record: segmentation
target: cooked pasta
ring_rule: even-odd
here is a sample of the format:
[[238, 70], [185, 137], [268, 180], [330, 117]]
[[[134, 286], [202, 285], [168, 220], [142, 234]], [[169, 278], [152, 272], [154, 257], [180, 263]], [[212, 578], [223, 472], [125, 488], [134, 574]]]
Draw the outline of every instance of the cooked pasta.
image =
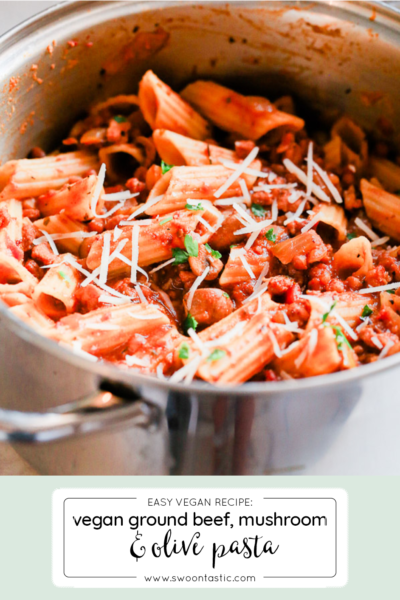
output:
[[29, 158], [11, 160], [0, 167], [0, 300], [24, 322], [87, 360], [113, 362], [120, 367], [187, 385], [197, 379], [216, 385], [233, 385], [253, 381], [274, 381], [312, 377], [349, 369], [384, 358], [400, 350], [400, 247], [400, 159], [388, 143], [376, 142], [345, 114], [324, 131], [308, 134], [306, 122], [296, 114], [294, 100], [286, 95], [273, 103], [263, 97], [246, 96], [212, 81], [196, 81], [178, 94], [149, 70], [139, 83], [138, 95], [119, 95], [90, 106], [87, 116], [74, 125], [63, 144], [48, 156], [36, 147]]

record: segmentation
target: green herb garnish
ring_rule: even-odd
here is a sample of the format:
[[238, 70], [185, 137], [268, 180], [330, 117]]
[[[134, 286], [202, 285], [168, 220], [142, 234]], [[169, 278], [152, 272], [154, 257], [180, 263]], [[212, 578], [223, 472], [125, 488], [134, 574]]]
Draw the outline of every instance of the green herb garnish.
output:
[[205, 245], [205, 247], [210, 254], [211, 252], [212, 257], [216, 259], [220, 259], [222, 255], [220, 252], [211, 248], [207, 242]]
[[166, 218], [161, 221], [160, 220], [160, 225], [163, 225], [167, 223], [173, 219], [173, 218], [174, 217], [170, 216]]
[[198, 256], [198, 242], [192, 238], [191, 234], [187, 234], [184, 241], [185, 247], [189, 256], [196, 257]]
[[194, 211], [204, 211], [204, 209], [200, 203], [196, 204], [191, 204], [187, 203], [185, 206], [186, 209]]
[[114, 120], [118, 123], [128, 122], [127, 121], [127, 120], [124, 116], [120, 115], [117, 115], [113, 117], [113, 121]]
[[331, 306], [329, 310], [325, 313], [323, 314], [322, 319], [322, 323], [325, 323], [327, 319], [330, 315], [331, 313], [334, 309], [337, 303], [337, 301], [334, 301]]
[[373, 312], [373, 310], [367, 305], [365, 305], [362, 312], [361, 316], [362, 318], [369, 317]]
[[230, 297], [228, 293], [227, 292], [223, 292], [223, 296], [224, 296], [229, 299], [230, 299]]
[[213, 362], [221, 359], [222, 358], [226, 355], [226, 351], [221, 349], [216, 348], [209, 356], [208, 355], [207, 362]]
[[169, 170], [173, 168], [173, 165], [169, 165], [162, 160], [161, 163], [161, 167], [162, 173], [163, 175], [169, 171]]
[[60, 278], [68, 282], [69, 284], [70, 282], [70, 280], [67, 274], [66, 274], [62, 271], [58, 271], [58, 276], [59, 274]]
[[254, 203], [251, 206], [251, 210], [255, 216], [262, 217], [264, 217], [266, 213], [266, 212], [265, 208], [261, 205]]
[[352, 349], [351, 345], [341, 330], [338, 326], [333, 325], [331, 326], [334, 331], [337, 344], [338, 350], [343, 351], [344, 347], [344, 345], [346, 345], [351, 349]]
[[348, 233], [346, 236], [348, 240], [351, 240], [357, 237], [358, 236], [354, 233]]
[[188, 359], [189, 357], [190, 349], [188, 344], [187, 343], [183, 343], [180, 348], [178, 354], [179, 358], [184, 359]]
[[186, 251], [179, 248], [173, 248], [172, 251], [173, 256], [175, 260], [174, 264], [180, 264], [185, 263], [188, 259], [189, 255]]
[[269, 229], [265, 235], [266, 239], [274, 243], [276, 242], [276, 238], [277, 238], [276, 234], [274, 234], [274, 231], [273, 228]]
[[387, 290], [387, 293], [391, 294], [395, 294], [395, 290]]
[[195, 331], [198, 325], [198, 323], [196, 319], [189, 313], [188, 314], [183, 324], [183, 328], [186, 334], [189, 329], [193, 329]]

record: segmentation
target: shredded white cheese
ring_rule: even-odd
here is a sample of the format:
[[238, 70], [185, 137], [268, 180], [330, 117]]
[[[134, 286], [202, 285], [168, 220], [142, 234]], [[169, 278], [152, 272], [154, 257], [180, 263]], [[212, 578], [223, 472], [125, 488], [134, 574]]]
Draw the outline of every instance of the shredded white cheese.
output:
[[383, 349], [384, 346], [383, 345], [380, 340], [379, 340], [377, 336], [373, 336], [372, 338], [371, 336], [371, 340], [375, 346], [379, 349]]
[[[296, 175], [300, 182], [307, 186], [307, 178], [306, 174], [289, 159], [284, 159], [283, 163], [287, 170], [293, 174]], [[330, 199], [322, 189], [314, 183], [312, 183], [312, 193], [319, 199], [326, 202], [330, 202]]]
[[290, 217], [285, 220], [284, 224], [285, 226], [294, 221], [296, 221], [300, 218], [306, 204], [307, 200], [303, 200], [300, 204], [295, 213], [293, 213]]
[[301, 229], [301, 233], [304, 233], [310, 230], [311, 229], [318, 223], [320, 219], [320, 215], [318, 213]]
[[371, 242], [371, 247], [378, 247], [376, 246], [382, 245], [386, 243], [390, 240], [390, 238], [389, 236], [385, 236], [381, 238], [379, 238]]
[[272, 343], [274, 353], [278, 359], [282, 357], [282, 352], [280, 348], [279, 344], [274, 333], [271, 329], [268, 329], [268, 334]]
[[343, 203], [343, 201], [336, 187], [331, 181], [327, 173], [314, 161], [313, 162], [313, 166], [314, 168], [321, 177], [327, 187], [331, 193], [335, 201], [339, 204]]
[[355, 330], [358, 332], [359, 332], [366, 326], [371, 323], [372, 323], [371, 319], [368, 317], [367, 317], [361, 322], [362, 323], [358, 325]]
[[307, 160], [307, 181], [306, 192], [307, 196], [311, 195], [312, 191], [313, 175], [313, 144], [310, 140], [308, 147]]
[[[113, 253], [108, 257], [108, 265], [118, 256], [120, 256], [120, 252], [129, 240], [125, 239], [120, 241]], [[81, 287], [84, 287], [96, 279], [100, 272], [101, 265], [94, 270], [93, 270], [85, 280], [81, 282]]]
[[55, 255], [59, 255], [58, 249], [51, 236], [48, 232], [44, 230], [40, 230], [44, 235], [45, 240], [49, 243], [51, 249]]
[[139, 247], [139, 234], [140, 228], [136, 223], [132, 229], [132, 244], [131, 267], [131, 282], [134, 283], [137, 281], [137, 269], [138, 265]]
[[259, 185], [254, 187], [253, 190], [256, 191], [264, 191], [268, 192], [277, 189], [293, 189], [297, 187], [297, 183], [273, 184], [268, 184], [262, 183]]
[[94, 216], [98, 218], [102, 215], [98, 215], [96, 211], [98, 201], [100, 197], [103, 187], [105, 178], [106, 170], [106, 166], [103, 162], [98, 172], [97, 180], [91, 201], [91, 210]]
[[164, 194], [155, 197], [143, 204], [127, 218], [127, 222], [133, 219], [140, 214], [146, 211], [146, 210], [160, 201], [161, 201], [164, 196]]
[[72, 344], [72, 348], [74, 353], [87, 359], [93, 362], [97, 362], [98, 358], [95, 356], [83, 350], [82, 350], [80, 341], [73, 341]]
[[194, 294], [197, 289], [206, 277], [210, 270], [210, 269], [209, 265], [203, 272], [200, 276], [197, 277], [190, 288], [187, 300], [187, 306], [188, 310], [190, 310], [192, 303]]
[[111, 233], [106, 232], [103, 237], [103, 244], [101, 260], [99, 276], [99, 281], [102, 283], [107, 283], [110, 251]]
[[104, 303], [106, 303], [114, 305], [121, 305], [126, 304], [131, 302], [131, 298], [127, 296], [124, 298], [119, 298], [104, 294], [99, 295], [99, 302]]
[[140, 320], [145, 320], [143, 321], [159, 319], [160, 318], [160, 314], [157, 314], [151, 313], [147, 315], [140, 314], [140, 315], [133, 312], [128, 312], [128, 315], [132, 318]]
[[59, 240], [71, 238], [89, 238], [98, 235], [96, 232], [75, 231], [77, 232], [60, 233], [56, 233], [50, 234], [46, 232], [48, 234], [35, 239], [33, 242], [34, 245], [38, 245], [48, 240], [48, 236], [53, 240]]
[[116, 225], [113, 231], [113, 241], [117, 241], [123, 232], [121, 228], [120, 230]]
[[251, 199], [249, 191], [247, 187], [247, 185], [244, 179], [240, 178], [239, 179], [239, 183], [243, 196], [248, 203], [251, 203]]
[[[379, 240], [379, 236], [366, 224], [358, 217], [354, 220], [355, 225], [360, 229], [366, 233], [369, 238], [375, 242]], [[386, 239], [390, 239], [389, 237]]]
[[125, 359], [128, 366], [133, 366], [148, 367], [151, 365], [151, 361], [149, 357], [145, 357], [141, 359], [133, 355], [125, 355]]
[[102, 197], [103, 200], [110, 202], [116, 201], [123, 202], [139, 195], [139, 193], [132, 193], [128, 191], [121, 191], [123, 192], [119, 192], [107, 194], [103, 194]]
[[164, 365], [161, 363], [159, 363], [156, 368], [156, 374], [157, 378], [164, 380], [167, 379], [164, 375], [163, 371], [164, 369]]
[[214, 203], [215, 206], [232, 206], [235, 204], [239, 204], [245, 206], [244, 202], [246, 199], [242, 196], [238, 197], [234, 197], [217, 200]]
[[140, 299], [141, 303], [146, 304], [148, 304], [148, 301], [145, 296], [139, 284], [138, 284], [134, 286], [136, 291], [137, 292]]
[[[127, 296], [115, 290], [109, 286], [100, 282], [97, 278], [94, 278], [93, 281], [95, 283], [102, 289], [106, 291], [113, 296], [121, 298], [127, 298]], [[67, 262], [77, 270], [87, 277], [91, 277], [93, 275], [85, 269], [77, 262], [72, 258], [70, 256], [66, 256], [63, 262]]]
[[207, 351], [205, 345], [197, 334], [194, 330], [193, 328], [189, 328], [187, 332], [188, 334], [194, 342], [198, 349], [203, 353]]
[[295, 361], [296, 368], [299, 368], [304, 361], [307, 357], [312, 355], [317, 345], [318, 341], [318, 333], [317, 329], [312, 329], [309, 335], [308, 341], [305, 347]]
[[235, 165], [235, 168], [232, 174], [227, 180], [214, 194], [215, 198], [219, 198], [223, 193], [228, 190], [231, 185], [243, 174], [245, 170], [257, 156], [259, 149], [256, 145], [240, 165]]
[[210, 348], [227, 344], [233, 339], [241, 335], [242, 334], [246, 324], [246, 323], [242, 321], [237, 323], [236, 323], [234, 327], [229, 331], [220, 337], [209, 341], [205, 342], [205, 347]]
[[254, 287], [253, 294], [255, 293], [260, 289], [263, 279], [268, 273], [270, 265], [268, 261], [263, 267], [261, 272], [258, 278]]
[[397, 283], [393, 283], [376, 287], [364, 288], [360, 290], [357, 290], [357, 293], [362, 294], [367, 294], [379, 292], [394, 289], [396, 289], [400, 287], [400, 283], [399, 282]]
[[[251, 168], [246, 167], [243, 173], [246, 174], [257, 177], [264, 178], [271, 177], [269, 176], [273, 173], [272, 172], [268, 173]], [[224, 166], [229, 169], [236, 170], [239, 164], [240, 165], [244, 163], [236, 163], [227, 159], [220, 159], [220, 163]]]
[[388, 340], [388, 341], [381, 351], [378, 357], [378, 360], [384, 358], [387, 354], [392, 346], [393, 346], [395, 342], [392, 340]]
[[206, 227], [209, 231], [214, 232], [214, 228], [203, 218], [200, 216], [198, 220], [200, 222]]
[[150, 274], [154, 273], [160, 270], [166, 266], [175, 262], [175, 258], [172, 258], [159, 265], [155, 268], [150, 271]]
[[253, 225], [257, 225], [257, 223], [242, 207], [238, 204], [234, 204], [233, 206], [235, 210], [239, 213], [247, 223]]

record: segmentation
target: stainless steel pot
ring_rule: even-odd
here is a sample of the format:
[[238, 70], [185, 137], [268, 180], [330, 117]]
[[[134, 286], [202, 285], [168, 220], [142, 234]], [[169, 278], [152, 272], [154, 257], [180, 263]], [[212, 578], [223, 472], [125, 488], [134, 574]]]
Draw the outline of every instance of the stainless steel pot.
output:
[[[361, 474], [400, 474], [399, 442], [400, 402], [396, 392], [400, 382], [399, 355], [347, 372], [298, 381], [247, 384], [237, 388], [216, 388], [199, 381], [188, 387], [126, 372], [109, 365], [89, 362], [36, 333], [0, 306], [1, 440], [10, 441], [31, 464], [44, 474]], [[368, 129], [381, 117], [389, 119], [400, 133], [400, 105], [398, 101], [400, 74], [400, 13], [380, 2], [189, 2], [77, 2], [52, 8], [1, 38], [0, 155], [2, 161], [25, 154], [36, 144], [50, 149], [93, 99], [135, 89], [141, 76], [149, 67], [178, 89], [190, 79], [212, 77], [272, 98], [293, 91], [307, 108], [332, 114], [346, 111]], [[147, 50], [140, 44], [142, 32], [158, 32]], [[73, 48], [66, 44], [71, 38], [79, 43]]]

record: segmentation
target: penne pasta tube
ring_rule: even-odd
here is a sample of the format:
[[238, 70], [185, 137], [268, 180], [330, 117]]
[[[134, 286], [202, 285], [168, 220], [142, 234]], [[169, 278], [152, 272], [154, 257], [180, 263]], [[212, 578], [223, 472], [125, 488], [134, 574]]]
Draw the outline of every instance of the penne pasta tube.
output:
[[[147, 335], [163, 326], [172, 326], [167, 316], [153, 305], [140, 303], [136, 304], [129, 303], [114, 307], [97, 309], [84, 315], [76, 314], [68, 316], [60, 320], [51, 334], [52, 338], [70, 345], [77, 342], [82, 350], [97, 355], [103, 355], [111, 352], [118, 348], [123, 347], [134, 334]], [[115, 329], [101, 329], [105, 324], [115, 327]], [[96, 325], [100, 326], [96, 330]]]
[[112, 181], [118, 181], [122, 178], [127, 179], [132, 176], [138, 166], [143, 165], [145, 159], [145, 155], [142, 149], [135, 144], [115, 144], [113, 145], [104, 147], [99, 150], [99, 156], [100, 162], [105, 164], [106, 166], [107, 177]]
[[153, 132], [153, 140], [160, 158], [169, 165], [180, 166], [196, 166], [220, 164], [220, 160], [223, 159], [238, 162], [238, 159], [234, 151], [201, 141], [193, 139], [165, 129], [158, 129]]
[[400, 335], [400, 297], [395, 294], [390, 294], [387, 292], [380, 292], [380, 305], [381, 309], [384, 309], [385, 319], [385, 325], [393, 334]]
[[331, 227], [336, 230], [337, 234], [337, 238], [340, 242], [346, 239], [347, 227], [347, 220], [344, 211], [342, 207], [335, 204], [321, 204], [320, 207], [321, 207], [317, 214], [319, 218], [318, 224], [323, 223]]
[[326, 171], [333, 171], [335, 172], [341, 168], [342, 162], [342, 142], [341, 138], [336, 134], [331, 140], [324, 145], [324, 163]]
[[[55, 262], [54, 266], [47, 270], [46, 274], [36, 287], [33, 296], [33, 300], [39, 309], [50, 318], [54, 320], [58, 320], [73, 312], [76, 307], [75, 292], [79, 286], [82, 277], [79, 272], [68, 263], [59, 264]], [[66, 258], [67, 255], [60, 256], [61, 259]]]
[[369, 164], [370, 174], [374, 177], [378, 179], [386, 191], [395, 193], [400, 190], [400, 166], [386, 159], [377, 157], [370, 157]]
[[21, 281], [20, 283], [10, 284], [4, 283], [6, 284], [0, 284], [0, 295], [14, 293], [24, 294], [28, 299], [31, 298], [34, 290], [34, 286], [32, 282], [26, 281]]
[[247, 282], [258, 279], [263, 269], [271, 261], [268, 252], [264, 255], [256, 254], [251, 248], [246, 250], [244, 247], [234, 247], [236, 248], [231, 248], [229, 257], [219, 281], [220, 287], [229, 287], [238, 283]]
[[8, 307], [18, 306], [25, 303], [29, 302], [29, 298], [23, 294], [18, 292], [2, 293], [0, 291], [0, 300], [2, 300]]
[[[159, 373], [160, 369], [163, 375], [169, 374], [174, 370], [178, 368], [180, 361], [178, 355], [177, 348], [188, 339], [179, 333], [176, 328], [170, 325], [163, 325], [149, 332], [144, 336], [140, 334], [132, 336], [129, 341], [127, 351], [123, 354], [124, 362], [128, 367], [138, 370], [143, 373]], [[157, 351], [153, 351], [156, 347]]]
[[[66, 234], [76, 232], [88, 232], [88, 227], [81, 222], [72, 219], [63, 213], [61, 213], [38, 220], [34, 223], [38, 230], [45, 231], [50, 234]], [[69, 252], [78, 255], [80, 247], [83, 241], [82, 237], [74, 237], [72, 236], [64, 239], [55, 240], [55, 243], [58, 249], [62, 252]]]
[[363, 198], [364, 206], [368, 217], [374, 225], [384, 233], [388, 235], [397, 241], [400, 241], [400, 197], [389, 193], [378, 187], [373, 185], [365, 179], [362, 179], [360, 186]]
[[[172, 168], [156, 183], [149, 196], [149, 200], [162, 194], [165, 196], [156, 204], [147, 209], [146, 214], [151, 215], [162, 214], [184, 208], [189, 200], [199, 200], [204, 199], [214, 203], [217, 199], [214, 194], [227, 180], [232, 174], [232, 170], [220, 165], [197, 167], [182, 166]], [[239, 179], [237, 179], [219, 198], [239, 197], [243, 195]], [[253, 187], [256, 180], [256, 176], [244, 174], [242, 176], [249, 191]], [[251, 163], [251, 167], [259, 170], [261, 162], [256, 160]]]
[[18, 260], [22, 262], [24, 256], [22, 240], [22, 225], [23, 221], [22, 214], [22, 205], [20, 201], [14, 199], [11, 199], [0, 202], [0, 214], [4, 213], [9, 220], [8, 224], [0, 229], [0, 251], [12, 255]]
[[[141, 267], [168, 260], [173, 257], [172, 248], [184, 248], [184, 239], [186, 234], [192, 234], [199, 242], [206, 243], [213, 233], [207, 230], [200, 235], [196, 231], [201, 215], [211, 221], [212, 219], [199, 211], [178, 211], [170, 215], [172, 217], [161, 226], [161, 222], [169, 218], [167, 217], [155, 218], [150, 224], [140, 226], [138, 237], [138, 255], [137, 264]], [[128, 240], [121, 252], [128, 262], [124, 262], [116, 257], [110, 264], [108, 270], [108, 278], [130, 274], [131, 270], [130, 262], [132, 257], [132, 226], [124, 226], [119, 240], [111, 242], [110, 255], [124, 239]], [[100, 266], [102, 257], [104, 234], [96, 237], [85, 260], [89, 269], [93, 270]], [[207, 214], [213, 215], [214, 223], [216, 217], [211, 211]], [[136, 222], [132, 222], [133, 227]]]
[[98, 160], [95, 154], [84, 151], [79, 151], [36, 159], [22, 159], [9, 161], [0, 167], [0, 199], [14, 198], [21, 199], [34, 197], [44, 194], [50, 190], [58, 189], [67, 183], [70, 177], [77, 176], [83, 177], [91, 169], [98, 169]]
[[273, 365], [279, 373], [283, 372], [293, 378], [306, 377], [311, 377], [334, 372], [338, 370], [342, 362], [342, 358], [338, 349], [333, 328], [321, 326], [313, 329], [309, 332], [290, 350], [282, 356], [275, 359]]
[[68, 184], [63, 188], [55, 193], [49, 193], [38, 198], [38, 207], [43, 216], [58, 215], [61, 211], [72, 219], [80, 221], [86, 221], [94, 217], [91, 207], [91, 202], [96, 190], [96, 186], [98, 179], [97, 175], [92, 175], [73, 184]]
[[13, 284], [23, 282], [27, 283], [29, 285], [35, 286], [38, 280], [15, 258], [0, 251], [0, 284]]
[[160, 80], [150, 69], [145, 74], [139, 84], [139, 92], [138, 96], [139, 100], [140, 108], [145, 119], [152, 129], [167, 129], [195, 139], [203, 140], [211, 137], [212, 130], [208, 122], [199, 114], [184, 100], [167, 85]]
[[[276, 305], [267, 294], [263, 294], [260, 301], [260, 312], [258, 312], [258, 299], [252, 301], [203, 331], [199, 335], [200, 342], [204, 345], [208, 343], [208, 355], [202, 359], [196, 374], [204, 380], [217, 384], [230, 384], [241, 383], [249, 379], [267, 365], [275, 357], [275, 352], [279, 352], [287, 346], [293, 339], [293, 334], [278, 324], [270, 322]], [[192, 342], [190, 356], [191, 360], [196, 352]]]
[[373, 266], [371, 247], [370, 241], [365, 236], [360, 236], [349, 241], [341, 246], [341, 247], [335, 254], [333, 264], [340, 276], [345, 277], [352, 275], [356, 277], [363, 278]]
[[360, 324], [360, 317], [362, 316], [363, 310], [366, 304], [372, 309], [377, 308], [377, 302], [372, 296], [359, 294], [355, 292], [346, 292], [339, 294], [323, 293], [316, 295], [311, 294], [306, 296], [311, 305], [311, 312], [307, 326], [305, 330], [307, 332], [321, 324], [323, 315], [328, 312], [335, 302], [333, 317], [329, 316], [327, 320], [330, 322], [336, 322], [334, 314], [336, 313], [352, 328]]
[[31, 327], [45, 335], [54, 327], [54, 322], [48, 317], [35, 305], [33, 301], [29, 301], [23, 304], [15, 306], [10, 309], [13, 314], [17, 316]]
[[331, 134], [333, 139], [339, 136], [341, 144], [340, 146], [341, 154], [341, 163], [346, 165], [351, 164], [355, 166], [358, 172], [359, 170], [363, 171], [366, 167], [368, 158], [368, 145], [364, 131], [351, 119], [347, 116], [343, 116], [332, 126]]
[[308, 231], [294, 237], [278, 243], [272, 249], [273, 254], [279, 259], [282, 264], [289, 264], [295, 256], [306, 255], [317, 249], [322, 243], [320, 236], [313, 230]]
[[139, 108], [139, 100], [137, 95], [129, 94], [130, 95], [122, 94], [108, 98], [104, 101], [94, 104], [89, 111], [91, 115], [98, 115], [103, 112], [117, 114], [128, 115]]
[[304, 127], [304, 121], [296, 116], [279, 111], [276, 107], [265, 98], [244, 96], [214, 82], [210, 81], [198, 81], [188, 85], [181, 93], [182, 97], [214, 124], [226, 131], [236, 133], [247, 139], [256, 140], [275, 128], [284, 126], [298, 131]]

